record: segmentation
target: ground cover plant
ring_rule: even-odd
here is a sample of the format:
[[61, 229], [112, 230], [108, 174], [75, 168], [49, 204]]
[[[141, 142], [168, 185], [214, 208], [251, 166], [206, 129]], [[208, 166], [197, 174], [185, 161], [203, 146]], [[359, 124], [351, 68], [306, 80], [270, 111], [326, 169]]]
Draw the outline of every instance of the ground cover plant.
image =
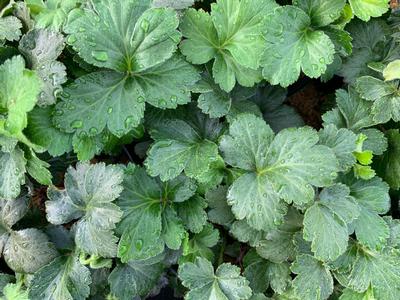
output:
[[400, 299], [400, 223], [399, 219], [400, 177], [400, 17], [397, 1], [377, 0], [203, 0], [0, 0], [0, 300], [150, 299], [229, 300], [249, 299], [254, 300], [396, 300]]

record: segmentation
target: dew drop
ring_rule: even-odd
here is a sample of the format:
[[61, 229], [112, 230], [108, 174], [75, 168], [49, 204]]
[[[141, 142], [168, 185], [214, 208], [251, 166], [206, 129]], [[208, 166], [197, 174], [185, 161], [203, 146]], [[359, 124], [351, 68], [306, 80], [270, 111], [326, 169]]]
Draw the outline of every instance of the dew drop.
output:
[[67, 42], [70, 44], [72, 44], [76, 42], [77, 40], [77, 39], [74, 35], [70, 35], [67, 39]]
[[58, 110], [55, 110], [54, 114], [57, 116], [59, 116], [63, 115], [64, 111], [60, 109], [56, 109]]
[[76, 120], [72, 122], [71, 122], [70, 126], [75, 129], [81, 128], [83, 125], [83, 124], [82, 120]]
[[107, 113], [110, 114], [112, 113], [113, 109], [112, 107], [108, 107]]
[[107, 52], [103, 51], [99, 51], [95, 50], [91, 52], [92, 57], [98, 61], [104, 62], [108, 60], [108, 56]]
[[143, 240], [139, 239], [137, 240], [136, 240], [135, 244], [135, 248], [139, 251], [141, 251], [143, 247]]
[[127, 129], [131, 128], [134, 122], [134, 117], [132, 116], [128, 116], [125, 120], [125, 126]]
[[147, 32], [149, 28], [149, 21], [145, 19], [143, 19], [143, 21], [141, 23], [141, 27], [145, 33], [146, 32]]
[[92, 135], [92, 136], [97, 134], [98, 132], [97, 128], [93, 127], [92, 126], [89, 130], [89, 134]]

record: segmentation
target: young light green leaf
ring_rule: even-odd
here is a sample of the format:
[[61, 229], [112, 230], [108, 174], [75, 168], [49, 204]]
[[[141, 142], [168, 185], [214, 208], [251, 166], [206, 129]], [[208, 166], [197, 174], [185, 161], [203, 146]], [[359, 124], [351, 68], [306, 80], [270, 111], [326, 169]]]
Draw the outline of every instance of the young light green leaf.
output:
[[3, 289], [4, 298], [0, 298], [0, 299], [5, 300], [29, 300], [28, 295], [28, 291], [23, 288], [22, 286], [22, 282], [18, 283], [10, 283], [6, 285]]
[[220, 148], [227, 163], [244, 170], [244, 174], [234, 181], [228, 192], [228, 202], [232, 207], [232, 211], [239, 220], [246, 219], [249, 225], [259, 230], [269, 230], [276, 227], [281, 221], [286, 212], [286, 205], [281, 199], [288, 203], [293, 202], [300, 205], [312, 201], [314, 196], [314, 190], [312, 186], [322, 186], [330, 184], [336, 176], [337, 161], [331, 149], [325, 146], [317, 145], [318, 139], [317, 133], [310, 128], [288, 129], [283, 130], [275, 136], [270, 128], [263, 120], [248, 114], [242, 114], [231, 123], [228, 134], [222, 137], [220, 144]]
[[46, 212], [48, 221], [53, 224], [61, 224], [69, 222], [74, 219], [81, 218], [75, 225], [75, 244], [81, 249], [90, 254], [97, 255], [104, 257], [114, 257], [116, 253], [117, 249], [116, 243], [118, 239], [114, 236], [113, 231], [117, 222], [121, 219], [122, 213], [118, 206], [112, 203], [119, 195], [122, 190], [121, 184], [123, 179], [122, 170], [115, 166], [107, 166], [103, 163], [92, 165], [85, 163], [78, 163], [75, 169], [71, 167], [69, 168], [65, 178], [65, 190], [60, 190], [54, 187], [48, 188], [48, 195], [49, 201], [46, 201]]
[[30, 282], [29, 297], [32, 300], [53, 300], [57, 299], [70, 300], [85, 300], [89, 295], [90, 291], [89, 286], [92, 280], [89, 269], [81, 264], [76, 256], [72, 255], [73, 256], [60, 256], [34, 274], [32, 281]]
[[213, 68], [213, 76], [215, 81], [221, 88], [227, 92], [231, 91], [235, 85], [236, 81], [243, 86], [252, 86], [261, 79], [257, 70], [260, 65], [260, 59], [264, 49], [262, 32], [264, 23], [263, 16], [276, 7], [275, 1], [267, 0], [256, 1], [254, 0], [246, 1], [232, 0], [219, 0], [211, 5], [211, 13], [209, 14], [201, 10], [189, 9], [186, 13], [180, 26], [183, 36], [187, 38], [181, 45], [181, 50], [188, 60], [195, 64], [203, 64], [214, 59]]
[[2, 82], [0, 89], [0, 110], [7, 112], [5, 127], [11, 134], [16, 134], [22, 131], [27, 126], [27, 112], [31, 111], [37, 102], [37, 97], [40, 90], [40, 82], [38, 77], [34, 71], [25, 69], [25, 62], [21, 56], [14, 56], [14, 57], [5, 61], [0, 67], [0, 82]]
[[[346, 251], [349, 238], [349, 232], [348, 225], [360, 215], [360, 210], [357, 203], [354, 198], [350, 196], [350, 191], [348, 187], [342, 184], [336, 184], [336, 185], [326, 188], [319, 195], [320, 200], [316, 202], [305, 212], [304, 219], [304, 227], [303, 236], [305, 240], [312, 242], [311, 248], [314, 253], [316, 258], [323, 261], [333, 261]], [[332, 235], [333, 231], [336, 234]]]
[[323, 31], [310, 29], [311, 19], [305, 12], [298, 8], [293, 6], [277, 7], [272, 14], [267, 16], [265, 32], [265, 36], [267, 44], [261, 64], [263, 67], [263, 77], [273, 85], [279, 84], [285, 87], [295, 82], [299, 77], [301, 70], [308, 76], [312, 78], [317, 78], [326, 71], [327, 65], [332, 64], [335, 51], [333, 43]]
[[218, 267], [214, 275], [214, 269], [211, 263], [207, 260], [203, 258], [197, 258], [194, 263], [185, 263], [179, 267], [179, 277], [182, 281], [182, 284], [191, 290], [184, 296], [186, 300], [209, 299], [221, 300], [226, 299], [232, 300], [249, 299], [252, 293], [248, 282], [244, 277], [240, 276], [240, 270], [239, 268], [228, 263], [224, 263]]
[[387, 0], [349, 0], [352, 9], [354, 14], [359, 18], [364, 21], [369, 21], [371, 17], [379, 17], [383, 14], [389, 9], [389, 5]]
[[383, 71], [383, 76], [385, 80], [385, 81], [389, 81], [393, 80], [400, 79], [400, 60], [398, 59], [391, 62], [387, 65]]
[[293, 281], [294, 292], [299, 299], [316, 300], [325, 300], [333, 293], [333, 279], [328, 268], [324, 264], [313, 257], [312, 256], [303, 254], [297, 257], [291, 268], [293, 273], [297, 274], [296, 278]]

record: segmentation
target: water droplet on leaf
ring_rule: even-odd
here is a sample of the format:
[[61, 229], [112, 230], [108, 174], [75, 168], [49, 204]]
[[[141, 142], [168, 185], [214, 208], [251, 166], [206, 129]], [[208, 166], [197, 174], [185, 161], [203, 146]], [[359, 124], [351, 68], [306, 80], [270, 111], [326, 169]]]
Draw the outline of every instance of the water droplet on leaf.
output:
[[99, 51], [95, 50], [91, 52], [92, 57], [98, 61], [104, 62], [108, 60], [108, 56], [107, 52], [103, 51]]

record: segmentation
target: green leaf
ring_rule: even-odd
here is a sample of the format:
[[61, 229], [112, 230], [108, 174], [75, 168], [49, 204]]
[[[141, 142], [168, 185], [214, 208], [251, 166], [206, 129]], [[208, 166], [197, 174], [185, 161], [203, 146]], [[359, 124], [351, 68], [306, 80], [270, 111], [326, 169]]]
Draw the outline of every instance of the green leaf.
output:
[[368, 289], [366, 292], [362, 293], [358, 293], [350, 289], [346, 288], [347, 289], [344, 289], [342, 294], [339, 299], [340, 300], [373, 300], [375, 299], [372, 289]]
[[194, 234], [194, 236], [190, 238], [185, 238], [183, 245], [183, 256], [180, 258], [179, 263], [188, 262], [194, 262], [197, 257], [202, 257], [208, 260], [212, 261], [214, 257], [214, 254], [211, 248], [215, 246], [218, 242], [220, 237], [219, 232], [216, 228], [213, 228], [212, 224], [207, 223], [203, 228], [201, 232]]
[[[182, 175], [171, 181], [163, 183], [160, 180], [152, 178], [146, 173], [145, 169], [129, 165], [123, 183], [124, 189], [117, 202], [123, 213], [122, 219], [117, 229], [121, 236], [118, 249], [118, 255], [124, 263], [132, 259], [145, 259], [153, 257], [163, 251], [165, 243], [171, 249], [178, 250], [186, 232], [184, 226], [186, 220], [181, 217], [178, 205], [188, 202], [195, 192], [196, 186], [191, 180]], [[190, 221], [195, 222], [195, 217]]]
[[[52, 29], [56, 31], [60, 31], [63, 27], [66, 21], [68, 14], [72, 9], [76, 7], [78, 0], [49, 0], [43, 1], [31, 0], [27, 0], [28, 7], [30, 7], [34, 11], [38, 11], [38, 14], [34, 16], [34, 18], [39, 28], [48, 28]], [[40, 3], [38, 6], [38, 2]]]
[[297, 274], [296, 278], [293, 281], [293, 285], [296, 296], [300, 299], [315, 300], [323, 300], [328, 298], [332, 294], [333, 290], [333, 279], [328, 268], [324, 264], [313, 257], [309, 255], [300, 255], [293, 264], [291, 268], [293, 273]]
[[388, 249], [383, 252], [377, 252], [363, 248], [354, 243], [349, 249], [341, 260], [337, 264], [338, 267], [335, 275], [341, 284], [359, 293], [366, 292], [370, 286], [374, 293], [375, 299], [396, 300], [400, 292], [400, 269], [399, 260], [400, 254], [398, 250], [392, 249]]
[[302, 118], [298, 113], [295, 108], [284, 103], [286, 99], [287, 93], [286, 89], [284, 89], [278, 86], [272, 86], [268, 85], [263, 88], [259, 88], [254, 98], [253, 99], [261, 109], [264, 119], [267, 123], [273, 130], [276, 133], [286, 128], [304, 126], [305, 124]]
[[63, 224], [75, 219], [80, 218], [80, 220], [74, 225], [76, 246], [88, 253], [105, 257], [114, 257], [116, 253], [117, 249], [116, 243], [118, 239], [113, 233], [116, 224], [121, 219], [122, 213], [117, 205], [111, 202], [118, 197], [122, 190], [121, 184], [123, 179], [122, 170], [115, 166], [107, 166], [103, 163], [92, 165], [85, 163], [78, 163], [75, 169], [71, 167], [68, 170], [65, 177], [65, 190], [60, 190], [55, 187], [48, 188], [48, 195], [49, 201], [46, 201], [46, 212], [48, 221], [53, 224]]
[[101, 132], [107, 127], [110, 132], [119, 137], [127, 133], [138, 126], [143, 117], [146, 101], [152, 105], [163, 108], [176, 108], [178, 104], [184, 104], [190, 102], [190, 92], [185, 88], [186, 84], [194, 83], [198, 78], [195, 69], [179, 57], [175, 56], [166, 62], [144, 70], [129, 76], [125, 74], [111, 71], [100, 71], [83, 76], [67, 87], [62, 94], [62, 101], [57, 104], [54, 119], [56, 126], [68, 132], [76, 132], [79, 136], [84, 135], [95, 136]]
[[311, 29], [311, 19], [305, 12], [298, 8], [293, 6], [277, 7], [272, 14], [267, 16], [267, 26], [265, 29], [265, 37], [267, 41], [267, 46], [262, 59], [263, 73], [264, 78], [272, 84], [279, 84], [284, 87], [288, 86], [296, 81], [300, 74], [301, 70], [308, 76], [312, 78], [317, 78], [326, 71], [328, 65], [333, 62], [333, 56], [335, 52], [334, 45], [327, 35], [320, 31]]
[[199, 233], [203, 228], [206, 223], [207, 215], [204, 209], [208, 206], [205, 201], [201, 196], [196, 195], [190, 199], [186, 201], [181, 203], [177, 203], [177, 211], [179, 216], [182, 220], [186, 228], [191, 231], [195, 233]]
[[349, 2], [354, 13], [357, 17], [364, 21], [369, 21], [371, 17], [379, 17], [385, 13], [389, 9], [389, 5], [387, 0], [349, 0]]
[[269, 282], [268, 273], [269, 262], [258, 256], [254, 249], [251, 249], [245, 256], [243, 260], [244, 270], [243, 274], [245, 278], [249, 280], [250, 284], [249, 285], [253, 293], [262, 293], [266, 291], [269, 286]]
[[383, 71], [383, 76], [385, 80], [385, 81], [389, 81], [393, 80], [400, 79], [400, 72], [399, 74], [400, 66], [400, 60], [398, 59], [391, 62], [387, 65]]
[[40, 106], [54, 104], [56, 101], [57, 94], [62, 90], [61, 85], [67, 81], [66, 75], [66, 68], [63, 63], [56, 60], [60, 55], [65, 46], [63, 34], [42, 29], [35, 29], [30, 31], [22, 37], [18, 48], [24, 55], [31, 69], [35, 70], [42, 81], [42, 90], [39, 95], [38, 103]]
[[208, 219], [213, 223], [221, 225], [227, 225], [234, 221], [234, 216], [227, 202], [227, 194], [228, 188], [225, 186], [220, 186], [216, 188], [207, 192], [205, 196], [209, 208], [208, 213]]
[[19, 273], [33, 273], [54, 259], [58, 254], [53, 244], [48, 239], [46, 235], [37, 229], [32, 228], [16, 231], [12, 231], [4, 247], [3, 252], [4, 259], [10, 268]]
[[72, 140], [72, 146], [75, 153], [77, 153], [77, 157], [79, 161], [88, 161], [94, 157], [94, 156], [99, 154], [102, 150], [104, 145], [102, 141], [99, 137], [100, 137], [100, 135], [93, 137], [91, 137], [85, 134], [80, 135], [82, 136], [73, 135]]
[[302, 226], [302, 217], [296, 209], [290, 208], [285, 218], [284, 223], [277, 228], [267, 232], [263, 238], [256, 246], [256, 250], [259, 255], [264, 258], [272, 262], [276, 263], [280, 263], [284, 262], [288, 260], [294, 260], [296, 253], [294, 242], [294, 235], [301, 230]]
[[21, 190], [20, 186], [25, 183], [26, 160], [24, 157], [24, 152], [19, 148], [17, 147], [9, 152], [4, 152], [0, 151], [0, 198], [10, 199], [14, 199], [19, 195]]
[[369, 101], [363, 100], [353, 88], [349, 88], [349, 90], [347, 91], [340, 89], [336, 91], [336, 99], [337, 107], [330, 111], [326, 113], [322, 116], [324, 124], [334, 124], [338, 128], [347, 128], [356, 132], [363, 128], [372, 126], [376, 124], [372, 117], [371, 110], [371, 104]]
[[131, 261], [126, 264], [118, 264], [111, 273], [108, 279], [110, 286], [111, 294], [120, 299], [132, 299], [138, 296], [146, 296], [153, 288], [157, 283], [163, 271], [163, 262], [162, 264], [163, 255], [161, 255], [145, 260], [137, 260]]
[[341, 176], [341, 181], [350, 188], [350, 194], [357, 202], [360, 208], [360, 215], [357, 219], [353, 221], [353, 225], [358, 241], [365, 246], [375, 250], [379, 250], [386, 246], [389, 235], [389, 227], [383, 218], [378, 215], [387, 213], [390, 208], [389, 186], [378, 177], [375, 177], [370, 180], [356, 180], [352, 175]]
[[391, 247], [396, 248], [400, 248], [400, 220], [396, 219], [391, 219], [393, 218], [389, 216], [385, 216], [384, 219], [388, 225], [390, 230], [390, 235], [388, 241], [388, 245]]
[[203, 258], [197, 258], [194, 263], [185, 263], [179, 267], [179, 278], [182, 280], [182, 284], [191, 290], [185, 295], [185, 299], [189, 300], [206, 299], [214, 299], [219, 300], [227, 299], [231, 300], [240, 299], [249, 299], [252, 293], [250, 287], [248, 286], [249, 282], [244, 277], [240, 276], [240, 270], [239, 268], [228, 263], [224, 263], [218, 267], [214, 275], [214, 269], [211, 263], [207, 260]]
[[262, 231], [259, 231], [250, 226], [245, 220], [241, 220], [239, 221], [235, 221], [232, 225], [230, 229], [230, 234], [234, 237], [239, 241], [244, 243], [248, 243], [253, 247], [259, 245], [261, 240], [266, 236], [266, 233]]
[[[150, 0], [136, 1], [131, 0], [125, 1], [99, 0], [95, 2], [92, 9], [75, 9], [69, 15], [67, 24], [64, 30], [69, 36], [67, 41], [85, 61], [96, 66], [111, 69], [122, 72], [128, 72], [139, 73], [165, 61], [170, 58], [175, 50], [180, 39], [180, 34], [176, 29], [178, 25], [177, 14], [171, 9], [157, 8], [149, 9]], [[115, 22], [115, 15], [118, 15], [119, 22]]]
[[214, 120], [209, 119], [191, 106], [190, 117], [177, 119], [174, 118], [163, 122], [156, 122], [151, 125], [150, 134], [155, 141], [148, 151], [148, 156], [145, 161], [146, 168], [151, 176], [160, 176], [161, 180], [164, 181], [175, 178], [183, 171], [189, 177], [197, 179], [209, 171], [212, 163], [218, 160], [218, 147], [215, 142], [221, 131], [221, 125], [218, 120]]
[[35, 107], [28, 115], [28, 126], [25, 131], [28, 137], [32, 142], [45, 148], [49, 153], [53, 157], [62, 155], [71, 151], [72, 149], [72, 135], [62, 132], [54, 127], [52, 120], [52, 115], [53, 111], [52, 107]]
[[373, 75], [377, 73], [368, 67], [369, 62], [379, 62], [385, 59], [385, 48], [390, 49], [391, 45], [387, 43], [386, 34], [388, 31], [388, 25], [380, 20], [373, 19], [368, 22], [363, 22], [359, 20], [354, 20], [347, 25], [346, 28], [352, 38], [352, 43], [353, 49], [351, 55], [343, 59], [343, 64], [341, 70], [338, 71], [338, 75], [343, 76], [346, 83], [352, 83], [359, 77], [365, 75]]
[[229, 119], [233, 118], [241, 112], [246, 112], [253, 113], [257, 115], [261, 115], [258, 107], [248, 100], [254, 93], [254, 89], [244, 88], [240, 86], [236, 86], [229, 94], [223, 90], [216, 84], [214, 82], [211, 76], [207, 73], [203, 73], [202, 79], [192, 88], [192, 92], [201, 93], [201, 94], [198, 98], [198, 106], [202, 111], [203, 113], [207, 114], [212, 118], [216, 118], [225, 116]]
[[[5, 61], [0, 67], [0, 82], [2, 82], [0, 89], [0, 110], [3, 112], [7, 112], [7, 117], [5, 127], [11, 134], [16, 134], [22, 131], [27, 126], [27, 112], [31, 111], [37, 102], [37, 97], [40, 90], [40, 84], [39, 79], [35, 72], [30, 70], [25, 69], [25, 62], [21, 56], [14, 56], [14, 57]], [[20, 89], [23, 85], [24, 89]]]
[[398, 82], [394, 81], [386, 82], [376, 78], [369, 76], [364, 76], [357, 79], [356, 83], [356, 87], [361, 97], [369, 101], [373, 101], [372, 112], [374, 121], [378, 123], [385, 123], [392, 119], [397, 122], [400, 121], [400, 98], [398, 95], [399, 91], [397, 86]]
[[319, 133], [320, 144], [325, 145], [331, 148], [334, 152], [339, 163], [339, 167], [341, 171], [347, 171], [352, 166], [356, 163], [356, 159], [353, 153], [356, 149], [356, 144], [357, 136], [351, 131], [345, 128], [337, 129], [335, 125], [331, 124], [327, 124]]
[[6, 17], [1, 17], [0, 20], [0, 43], [4, 40], [13, 41], [17, 41], [21, 35], [21, 31], [22, 25], [21, 21], [16, 17], [14, 16], [8, 16]]
[[[304, 230], [303, 235], [305, 240], [312, 242], [311, 248], [314, 253], [316, 258], [323, 261], [333, 261], [346, 251], [348, 243], [349, 235], [348, 225], [360, 215], [360, 210], [354, 198], [350, 196], [350, 191], [348, 187], [342, 184], [336, 184], [336, 185], [326, 188], [319, 194], [319, 201], [315, 202], [305, 213], [304, 218]], [[333, 231], [336, 234], [332, 235]]]
[[377, 171], [380, 176], [387, 182], [392, 189], [398, 190], [400, 187], [400, 181], [398, 180], [400, 177], [400, 162], [399, 158], [400, 152], [400, 133], [398, 129], [391, 129], [386, 132], [386, 136], [388, 139], [388, 150], [383, 156], [379, 158], [379, 165], [377, 165]]
[[34, 152], [30, 149], [25, 150], [25, 154], [27, 161], [26, 169], [30, 176], [32, 176], [35, 180], [41, 184], [46, 185], [51, 185], [52, 183], [52, 175], [50, 171], [48, 169], [50, 166], [50, 164], [38, 158]]
[[185, 39], [180, 47], [182, 52], [191, 63], [198, 64], [203, 64], [214, 59], [213, 68], [213, 76], [215, 81], [224, 90], [228, 92], [232, 90], [235, 85], [236, 81], [243, 86], [252, 86], [261, 79], [257, 70], [260, 65], [260, 59], [264, 49], [263, 37], [262, 32], [264, 23], [263, 16], [276, 7], [275, 1], [267, 0], [255, 1], [223, 0], [219, 0], [211, 6], [211, 13], [209, 14], [201, 10], [189, 9], [182, 20], [180, 28]]
[[228, 134], [222, 137], [220, 144], [220, 148], [227, 163], [234, 167], [240, 168], [245, 171], [231, 186], [228, 193], [228, 202], [232, 207], [232, 211], [239, 220], [246, 219], [249, 225], [259, 230], [270, 230], [280, 223], [286, 211], [286, 204], [281, 199], [288, 203], [293, 202], [300, 205], [312, 201], [314, 196], [314, 190], [312, 186], [322, 186], [330, 184], [336, 176], [336, 166], [337, 162], [332, 151], [325, 146], [317, 145], [318, 139], [317, 133], [310, 128], [288, 129], [283, 130], [275, 136], [270, 128], [263, 120], [248, 114], [242, 114], [231, 123]]
[[289, 287], [292, 280], [291, 275], [290, 266], [289, 268], [289, 263], [286, 262], [278, 264], [274, 263], [270, 263], [268, 268], [267, 270], [268, 280], [269, 278], [271, 288], [277, 293], [282, 293]]
[[193, 5], [195, 1], [196, 0], [154, 0], [152, 5], [155, 7], [170, 7], [176, 9], [185, 9]]
[[22, 283], [8, 283], [3, 289], [3, 293], [5, 298], [0, 298], [3, 300], [29, 300], [28, 296], [28, 292], [22, 288]]
[[311, 25], [318, 27], [322, 27], [330, 24], [334, 21], [340, 17], [340, 14], [346, 2], [345, 0], [335, 0], [331, 1], [317, 0], [296, 0], [292, 2], [296, 6], [300, 8], [308, 14], [311, 20]]
[[31, 300], [53, 300], [57, 299], [70, 300], [85, 300], [89, 295], [90, 291], [89, 286], [91, 282], [91, 276], [88, 268], [80, 264], [76, 256], [60, 256], [34, 274], [29, 290], [29, 296]]

